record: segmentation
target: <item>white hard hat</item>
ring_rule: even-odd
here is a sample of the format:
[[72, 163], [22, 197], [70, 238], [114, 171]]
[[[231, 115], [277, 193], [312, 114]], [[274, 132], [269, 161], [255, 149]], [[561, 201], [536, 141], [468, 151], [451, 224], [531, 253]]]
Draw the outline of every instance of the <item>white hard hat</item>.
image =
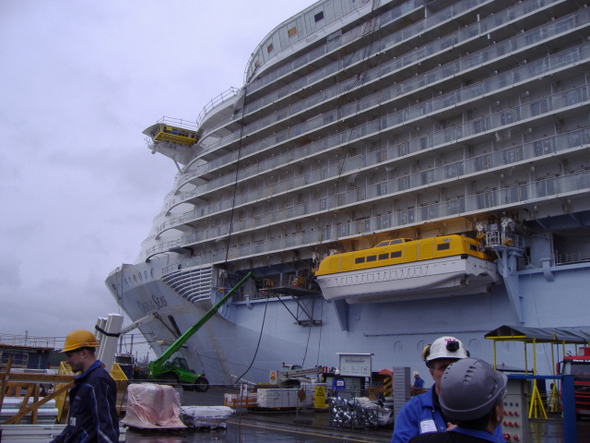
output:
[[413, 376], [419, 376], [419, 372], [418, 371], [414, 371], [413, 374]]
[[339, 369], [336, 369], [334, 372], [335, 375], [340, 375], [340, 373]]
[[462, 342], [456, 338], [451, 336], [445, 336], [437, 339], [430, 345], [426, 346], [423, 352], [423, 358], [427, 364], [432, 361], [438, 359], [461, 359], [469, 357], [469, 353]]

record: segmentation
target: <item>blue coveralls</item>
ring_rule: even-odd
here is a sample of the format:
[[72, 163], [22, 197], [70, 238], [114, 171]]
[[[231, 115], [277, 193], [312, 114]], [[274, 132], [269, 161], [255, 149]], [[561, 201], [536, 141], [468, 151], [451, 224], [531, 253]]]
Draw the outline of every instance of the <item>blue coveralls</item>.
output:
[[418, 435], [414, 437], [410, 440], [410, 443], [459, 443], [457, 442], [484, 443], [488, 442], [499, 443], [495, 436], [486, 431], [480, 430], [475, 430], [457, 427], [448, 432], [440, 433], [430, 433]]
[[[498, 437], [495, 435], [491, 435], [489, 432], [481, 430], [476, 430], [464, 428], [457, 427], [450, 432], [456, 432], [489, 441], [494, 443], [498, 442]], [[499, 425], [495, 431], [496, 434], [499, 428], [501, 432], [501, 428]], [[499, 441], [504, 441], [503, 437]]]
[[116, 407], [116, 386], [114, 381], [107, 371], [103, 368], [101, 361], [97, 360], [85, 372], [75, 377], [74, 384], [69, 394], [70, 407], [68, 424], [62, 433], [55, 438], [52, 443], [84, 442], [117, 443], [119, 439], [119, 422]]
[[[416, 396], [406, 403], [401, 409], [394, 426], [394, 431], [391, 443], [406, 443], [413, 437], [422, 433], [435, 432], [445, 432], [447, 427], [439, 408], [434, 407], [433, 397], [435, 385], [433, 385], [428, 392]], [[506, 443], [502, 434], [501, 424], [495, 430], [494, 435], [500, 443]]]
[[412, 386], [416, 389], [422, 389], [424, 386], [424, 381], [421, 377], [417, 377], [419, 378], [415, 379], [414, 386]]

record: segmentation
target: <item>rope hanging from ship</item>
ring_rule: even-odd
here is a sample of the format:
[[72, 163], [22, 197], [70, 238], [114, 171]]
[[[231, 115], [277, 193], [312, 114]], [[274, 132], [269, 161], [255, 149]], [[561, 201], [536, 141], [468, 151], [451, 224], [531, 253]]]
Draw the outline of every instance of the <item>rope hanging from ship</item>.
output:
[[[375, 38], [375, 29], [378, 23], [374, 20], [376, 7], [380, 0], [373, 0], [372, 7], [367, 24], [367, 28], [365, 32], [369, 32], [369, 40], [363, 51], [363, 56], [360, 64], [360, 68], [355, 80], [350, 86], [347, 91], [342, 94], [337, 101], [344, 102], [343, 98], [361, 82], [362, 75], [365, 71], [365, 67], [371, 52], [370, 50]], [[337, 187], [342, 175], [347, 160], [351, 152], [349, 149], [344, 149], [344, 157], [338, 169], [338, 173], [335, 182], [336, 189], [333, 196], [330, 201], [328, 208], [335, 206], [337, 195]], [[323, 245], [323, 236], [325, 229], [331, 225], [337, 212], [332, 211], [328, 221], [320, 228], [320, 238], [318, 246]], [[348, 139], [346, 145], [349, 145], [355, 126], [351, 126], [348, 130]], [[354, 116], [356, 116], [360, 110], [360, 102], [358, 99]], [[382, 105], [379, 102], [379, 116], [380, 118]], [[379, 134], [379, 142], [380, 140], [380, 133]], [[337, 107], [340, 109], [341, 105]]]
[[[232, 236], [234, 219], [236, 198], [238, 186], [240, 163], [242, 152], [242, 145], [244, 126], [245, 112], [242, 112], [242, 116], [240, 120], [240, 133], [238, 143], [238, 154], [236, 163], [235, 176], [233, 190], [232, 204], [230, 214], [229, 226], [226, 244], [225, 259], [224, 264], [227, 270], [228, 266], [230, 245]], [[251, 362], [245, 372], [236, 379], [236, 384], [249, 372], [253, 365], [257, 356], [264, 328], [267, 311], [269, 296], [267, 296], [259, 337]], [[244, 94], [242, 107], [245, 108], [247, 101], [247, 89], [243, 87]]]
[[268, 296], [265, 303], [265, 310], [264, 310], [262, 322], [259, 337], [252, 360], [250, 364], [244, 373], [237, 378], [234, 384], [237, 385], [240, 380], [249, 372], [253, 365], [257, 355], [259, 349], [264, 328], [265, 321], [266, 317], [269, 298]]

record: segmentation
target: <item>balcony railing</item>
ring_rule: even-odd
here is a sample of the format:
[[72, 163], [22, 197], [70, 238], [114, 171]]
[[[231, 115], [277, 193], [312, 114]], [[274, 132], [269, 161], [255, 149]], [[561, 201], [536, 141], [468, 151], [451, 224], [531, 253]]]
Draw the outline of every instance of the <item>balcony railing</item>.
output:
[[[551, 115], [557, 110], [588, 103], [587, 91], [589, 84], [579, 88], [555, 95], [461, 125], [366, 155], [348, 159], [343, 165], [337, 164], [269, 186], [259, 188], [251, 192], [236, 196], [235, 202], [230, 199], [221, 200], [214, 205], [201, 206], [180, 216], [166, 221], [158, 226], [157, 233], [226, 210], [262, 200], [308, 186], [315, 186], [320, 182], [362, 171], [377, 164], [384, 165], [394, 162], [398, 158], [428, 149], [437, 149], [461, 139], [465, 141], [487, 131], [496, 130], [513, 125], [526, 120], [539, 118], [544, 114]], [[584, 128], [567, 134], [551, 137], [493, 153], [427, 170], [374, 185], [365, 191], [354, 190], [368, 198], [389, 195], [463, 176], [520, 162], [526, 162], [541, 156], [561, 152], [587, 144], [590, 136], [588, 129]], [[284, 166], [301, 159], [295, 150], [285, 155], [276, 157], [272, 163], [275, 167]], [[204, 194], [209, 184], [176, 197], [179, 203]], [[261, 174], [261, 168], [270, 167], [269, 162], [264, 162], [242, 171], [246, 175], [255, 174], [254, 168]], [[338, 196], [337, 203], [327, 207], [334, 208], [347, 204], [350, 198]], [[307, 213], [319, 211], [306, 210], [304, 204], [290, 211], [303, 215]], [[276, 214], [271, 216], [277, 222], [282, 218]], [[281, 211], [286, 221], [289, 210]], [[229, 180], [229, 175], [219, 180]], [[590, 58], [590, 43], [587, 49]], [[311, 149], [304, 154], [311, 155]], [[337, 138], [342, 142], [342, 135]], [[321, 204], [319, 200], [314, 205]]]
[[[327, 54], [364, 36], [365, 23], [354, 28], [346, 33], [341, 37], [333, 39], [309, 52], [284, 65], [278, 69], [264, 75], [247, 86], [247, 94], [249, 95], [274, 82], [296, 70], [317, 60], [323, 57]], [[423, 0], [412, 0], [393, 8], [379, 16], [380, 26], [376, 27], [375, 31], [381, 27], [385, 26], [407, 15], [413, 11], [418, 9], [423, 8]], [[454, 5], [444, 11], [449, 15], [455, 15], [452, 11], [464, 12], [463, 9], [470, 9], [465, 7], [461, 8]], [[489, 3], [491, 0], [464, 0], [459, 5], [472, 4]], [[436, 24], [433, 19], [432, 26]]]
[[[317, 116], [312, 119], [242, 148], [240, 152], [235, 151], [210, 162], [187, 174], [178, 183], [179, 187], [194, 178], [236, 161], [264, 150], [274, 148], [304, 135], [309, 136], [311, 132], [337, 123], [360, 112], [398, 100], [420, 89], [431, 88], [444, 81], [478, 67], [492, 65], [501, 59], [515, 56], [526, 48], [538, 45], [540, 35], [545, 40], [590, 24], [590, 11], [584, 10], [582, 14], [562, 18], [545, 26], [493, 46], [383, 90], [336, 110]], [[357, 134], [353, 139], [359, 138], [359, 134], [369, 135], [396, 127], [442, 110], [484, 97], [539, 77], [549, 75], [568, 66], [584, 62], [590, 58], [590, 43], [569, 49], [499, 75], [438, 97], [422, 103], [388, 115], [379, 120], [357, 126], [354, 130]], [[406, 58], [390, 62], [393, 66], [380, 66], [379, 76], [389, 75], [393, 71], [408, 69]], [[314, 144], [324, 144], [327, 150], [350, 140], [341, 141], [341, 134], [318, 141]], [[342, 92], [342, 86], [338, 85], [319, 94], [323, 97], [336, 97]], [[220, 146], [225, 146], [239, 139], [240, 133], [236, 132], [220, 140]], [[207, 187], [218, 187], [233, 183], [235, 178], [231, 177], [209, 183]], [[258, 170], [251, 174], [242, 172], [242, 179], [262, 172]], [[307, 145], [299, 149], [299, 160], [302, 152], [308, 149]], [[305, 104], [298, 103], [292, 106], [305, 108]], [[318, 100], [313, 96], [307, 100]], [[370, 75], [366, 78], [374, 80]], [[377, 128], [372, 130], [377, 122]]]
[[565, 265], [570, 264], [590, 262], [590, 252], [579, 251], [577, 252], [569, 252], [561, 253], [556, 251], [554, 255], [554, 261], [556, 265]]
[[[412, 208], [371, 218], [333, 225], [320, 226], [316, 229], [292, 235], [279, 236], [271, 240], [232, 247], [227, 253], [224, 249], [204, 254], [192, 260], [201, 264], [221, 263], [227, 260], [236, 260], [258, 255], [293, 249], [298, 249], [344, 239], [357, 237], [364, 234], [378, 233], [440, 220], [495, 210], [500, 210], [523, 204], [533, 204], [555, 198], [590, 193], [590, 171], [586, 171], [527, 183], [516, 187], [508, 187], [496, 190], [492, 190], [449, 201], [431, 204], [418, 208]], [[174, 248], [192, 246], [205, 239], [209, 241], [216, 237], [205, 237], [214, 233], [210, 231], [202, 231], [181, 237], [177, 240], [156, 245], [144, 251], [146, 258]], [[356, 191], [351, 191], [351, 197], [357, 196]]]
[[[399, 69], [400, 62], [406, 68], [410, 65], [414, 65], [435, 55], [440, 54], [467, 42], [518, 21], [528, 14], [535, 13], [563, 0], [551, 0], [549, 1], [531, 1], [519, 4], [460, 29], [459, 31], [452, 33], [405, 54], [399, 60], [395, 59], [367, 71], [363, 74], [372, 79], [382, 76], [381, 72], [389, 73]], [[390, 51], [420, 34], [434, 31], [435, 27], [445, 21], [437, 16], [448, 17], [449, 13], [445, 10], [411, 26], [393, 33], [372, 44], [368, 53], [365, 47], [345, 57], [291, 83], [247, 105], [235, 115], [238, 119], [242, 116], [242, 112], [247, 115], [265, 106], [270, 105], [276, 106], [277, 101], [304, 88], [309, 87], [319, 80], [329, 77], [360, 62], [376, 53]], [[457, 17], [470, 9], [460, 7], [452, 16]], [[261, 127], [259, 122], [252, 128], [248, 127], [248, 134]], [[285, 110], [280, 110], [281, 120], [294, 113], [290, 111], [286, 117], [282, 115]], [[328, 97], [333, 97], [334, 93], [328, 93]], [[368, 81], [365, 77], [364, 82]]]

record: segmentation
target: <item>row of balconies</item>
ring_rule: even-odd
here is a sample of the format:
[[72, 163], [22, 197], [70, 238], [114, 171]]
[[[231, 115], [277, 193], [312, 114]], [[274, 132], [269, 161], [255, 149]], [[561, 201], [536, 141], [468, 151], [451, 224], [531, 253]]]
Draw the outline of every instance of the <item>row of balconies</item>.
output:
[[[275, 70], [263, 75], [251, 83], [246, 88], [246, 94], [251, 97], [259, 90], [280, 80], [285, 81], [285, 77], [300, 69], [304, 68], [335, 51], [356, 41], [365, 37], [364, 32], [367, 23], [363, 23], [347, 32], [341, 36], [330, 40], [323, 44]], [[379, 16], [380, 21], [380, 25], [374, 29], [374, 32], [387, 25], [408, 15], [416, 10], [422, 9], [425, 6], [423, 0], [411, 0], [389, 10]], [[491, 0], [463, 0], [459, 4], [488, 3]], [[458, 8], [455, 6], [452, 8], [448, 8], [454, 11], [460, 9], [459, 13], [470, 8]], [[432, 26], [436, 26], [436, 14], [430, 20]], [[418, 30], [415, 33], [417, 36]]]
[[[570, 198], [590, 193], [590, 170], [561, 176], [552, 177], [495, 190], [490, 190], [462, 198], [458, 198], [417, 208], [411, 208], [362, 220], [346, 222], [336, 225], [319, 226], [315, 229], [290, 235], [280, 235], [280, 230], [269, 231], [271, 236], [276, 233], [276, 237], [265, 241], [234, 246], [227, 252], [222, 248], [209, 252], [203, 252], [191, 260], [191, 266], [218, 263], [249, 258], [264, 254], [278, 253], [287, 250], [315, 247], [319, 244], [327, 245], [331, 242], [354, 238], [366, 233], [379, 233], [452, 218], [469, 216], [484, 212], [505, 210], [524, 205], [550, 204], [550, 200], [560, 197]], [[154, 255], [176, 248], [193, 246], [198, 243], [225, 237], [228, 233], [226, 228], [219, 227], [215, 233], [210, 230], [199, 231], [176, 240], [152, 246], [144, 251], [146, 259]]]
[[[391, 87], [368, 96], [341, 108], [319, 116], [242, 148], [240, 152], [241, 162], [247, 156], [256, 154], [269, 147], [274, 147], [280, 141], [291, 140], [303, 134], [309, 135], [312, 130], [326, 128], [345, 118], [372, 107], [389, 104], [406, 97], [420, 89], [424, 90], [434, 87], [445, 80], [454, 78], [471, 70], [495, 63], [502, 58], [513, 57], [528, 47], [540, 44], [537, 39], [525, 34], [499, 44]], [[588, 44], [576, 48], [572, 48], [536, 61], [527, 65], [460, 89], [400, 112], [422, 114], [461, 104], [468, 100], [490, 95], [499, 91], [538, 77], [549, 74], [584, 60], [588, 57]], [[580, 26], [590, 24], [590, 11], [584, 10], [577, 19], [577, 23], [571, 21], [571, 16], [551, 23], [539, 31], [547, 40], [562, 32], [572, 31]], [[195, 178], [237, 161], [239, 152], [235, 151], [208, 163], [189, 173], [178, 184], [178, 188]], [[341, 88], [337, 86], [317, 94], [330, 100], [341, 93]], [[408, 69], [403, 60], [394, 61], [396, 71]], [[227, 137], [239, 139], [239, 133], [235, 133]], [[569, 27], [563, 26], [562, 20], [573, 25]], [[214, 181], [205, 186], [215, 188]], [[373, 80], [372, 73], [368, 73], [366, 78]], [[309, 101], [317, 101], [312, 96]], [[233, 183], [233, 178], [226, 183]], [[540, 34], [535, 30], [534, 35]]]
[[[347, 44], [362, 37], [364, 32], [358, 32], [362, 25], [341, 36], [331, 39], [325, 44], [309, 52], [277, 70], [260, 78], [248, 86], [248, 94], [251, 94], [270, 83], [298, 69], [308, 65], [327, 54], [339, 48], [343, 44]], [[406, 29], [404, 35], [406, 39], [420, 35], [427, 28], [432, 28], [473, 8], [473, 3], [478, 4], [489, 3], [489, 0], [467, 0], [454, 5], [437, 14], [432, 15]], [[403, 4], [401, 8], [394, 8], [381, 15], [381, 26], [385, 26], [407, 14], [423, 6], [423, 0], [415, 0]], [[298, 81], [292, 83], [305, 87], [312, 83], [305, 75]], [[197, 119], [199, 123], [205, 114], [210, 111], [212, 105], [206, 105]], [[233, 87], [218, 96], [223, 100], [229, 93], [233, 94], [237, 92]], [[353, 54], [346, 67], [358, 60]], [[191, 176], [201, 175], [207, 171], [197, 170]], [[220, 128], [216, 128], [201, 134], [201, 139], [211, 132]], [[210, 163], [219, 166], [227, 163], [216, 161]], [[181, 186], [187, 180], [186, 175], [177, 186]], [[220, 99], [213, 99], [211, 103], [217, 103]], [[178, 173], [176, 181], [183, 175]], [[242, 116], [241, 109], [237, 115]], [[169, 193], [170, 196], [174, 194], [174, 190]], [[347, 35], [356, 37], [346, 38]], [[219, 146], [218, 142], [213, 146]], [[236, 160], [231, 158], [230, 162]]]
[[[533, 2], [533, 4], [520, 5], [473, 24], [404, 55], [363, 73], [363, 81], [356, 90], [366, 86], [370, 82], [378, 81], [406, 70], [438, 55], [447, 53], [449, 49], [455, 48], [474, 39], [485, 35], [522, 19], [525, 10], [529, 14], [546, 5]], [[544, 26], [541, 31], [533, 30], [532, 35], [502, 42], [492, 49], [488, 49], [463, 58], [449, 70], [448, 64], [443, 67], [425, 74], [426, 79], [425, 84], [432, 86], [444, 79], [449, 79], [474, 68], [479, 68], [484, 65], [496, 62], [501, 58], [506, 58], [527, 47], [536, 46], [539, 35], [546, 39], [554, 37], [556, 28], [561, 33], [565, 32], [572, 21], [561, 19], [557, 22]], [[313, 96], [280, 110], [245, 127], [243, 134], [247, 135], [280, 121], [288, 123], [287, 119], [331, 99], [339, 97], [344, 92], [353, 93], [347, 89], [357, 82], [353, 80], [322, 90]], [[319, 78], [331, 78], [335, 73], [351, 67], [355, 63], [360, 64], [367, 56], [366, 51], [360, 50], [343, 60], [338, 61], [294, 82], [278, 91], [270, 94], [260, 100], [276, 109], [276, 101], [288, 94], [288, 89], [293, 85], [292, 94], [317, 82]], [[411, 30], [406, 34], [404, 29], [381, 40], [381, 45], [373, 45], [369, 56], [392, 49], [415, 35]], [[226, 148], [241, 137], [239, 132], [224, 137], [209, 147], [208, 151], [223, 147]], [[226, 164], [225, 156], [206, 165], [209, 171]], [[411, 92], [412, 88], [403, 88], [403, 96]], [[252, 112], [254, 103], [247, 106], [246, 112]], [[237, 118], [241, 118], [241, 114], [237, 113]]]
[[[405, 193], [427, 186], [438, 186], [449, 181], [481, 175], [485, 171], [497, 171], [508, 166], [512, 167], [545, 157], [577, 151], [590, 143], [590, 129], [584, 128], [563, 135], [551, 137], [468, 159], [413, 173], [367, 186], [359, 186], [355, 190], [296, 205], [291, 208], [283, 208], [265, 215], [256, 217], [256, 223], [245, 221], [234, 221], [234, 228], [237, 233], [273, 223], [284, 223], [295, 217], [300, 217], [312, 213], [341, 208], [352, 203], [356, 204], [366, 199], [379, 198]], [[399, 156], [400, 150], [407, 151], [411, 147], [398, 145], [347, 160], [342, 167], [338, 164], [290, 179], [284, 182], [258, 188], [245, 194], [237, 195], [233, 209], [255, 202], [264, 202], [311, 186], [317, 188], [318, 184], [366, 169], [371, 169], [376, 165], [385, 166], [388, 160]], [[167, 221], [156, 228], [157, 235], [166, 230], [175, 228], [230, 211], [232, 207], [232, 199], [225, 199], [209, 205], [200, 207]], [[357, 193], [357, 198], [351, 198], [352, 193]], [[335, 205], [328, 202], [335, 201]]]
[[[491, 92], [530, 80], [573, 64], [590, 59], [590, 43], [541, 60], [518, 69], [470, 86], [427, 102], [422, 103], [386, 116], [355, 128], [289, 151], [240, 170], [238, 174], [238, 180], [242, 181], [301, 161], [307, 157], [316, 156], [337, 148], [346, 147], [353, 141], [373, 136], [391, 128], [398, 128], [412, 121], [416, 122], [425, 117], [449, 108], [489, 96]], [[534, 126], [534, 121], [588, 101], [588, 84], [584, 86], [539, 99], [511, 109], [481, 117], [472, 121], [413, 139], [405, 143], [408, 147], [397, 155], [388, 156], [389, 161], [426, 149], [440, 149], [456, 141], [472, 141], [477, 137], [484, 137], [491, 131], [499, 131], [515, 124], [528, 122], [529, 126]], [[227, 175], [197, 187], [193, 190], [175, 197], [174, 204], [169, 206], [166, 211], [171, 210], [173, 206], [185, 203], [235, 184], [236, 176]]]
[[[513, 26], [524, 18], [526, 14], [538, 13], [558, 2], [560, 0], [551, 0], [547, 2], [529, 2], [525, 4], [520, 4], [494, 15], [473, 23], [443, 37], [421, 46], [416, 49], [405, 54], [396, 53], [394, 60], [384, 63], [373, 69], [364, 72], [363, 74], [375, 78], [427, 60], [441, 54], [448, 56], [449, 49], [457, 49], [460, 45], [471, 41], [475, 38], [491, 34], [496, 30], [503, 28], [509, 25]], [[277, 90], [253, 102], [249, 103], [241, 110], [236, 113], [236, 120], [244, 115], [248, 115], [265, 106], [270, 106], [275, 110], [278, 101], [305, 88], [313, 87], [315, 83], [328, 78], [339, 72], [350, 69], [356, 64], [360, 64], [367, 58], [377, 54], [402, 48], [409, 40], [419, 34], [427, 32], [433, 32], [433, 28], [426, 28], [429, 18], [391, 34], [372, 44], [367, 53], [367, 48], [363, 48], [344, 58], [332, 63]], [[262, 122], [270, 118], [266, 117], [248, 125], [244, 134], [247, 135], [264, 126]], [[281, 118], [275, 117], [275, 122], [295, 113], [290, 112], [285, 116], [282, 108], [278, 113]], [[443, 20], [438, 19], [434, 25], [442, 24]], [[539, 31], [541, 37], [547, 31]], [[463, 14], [468, 9], [460, 8]]]

